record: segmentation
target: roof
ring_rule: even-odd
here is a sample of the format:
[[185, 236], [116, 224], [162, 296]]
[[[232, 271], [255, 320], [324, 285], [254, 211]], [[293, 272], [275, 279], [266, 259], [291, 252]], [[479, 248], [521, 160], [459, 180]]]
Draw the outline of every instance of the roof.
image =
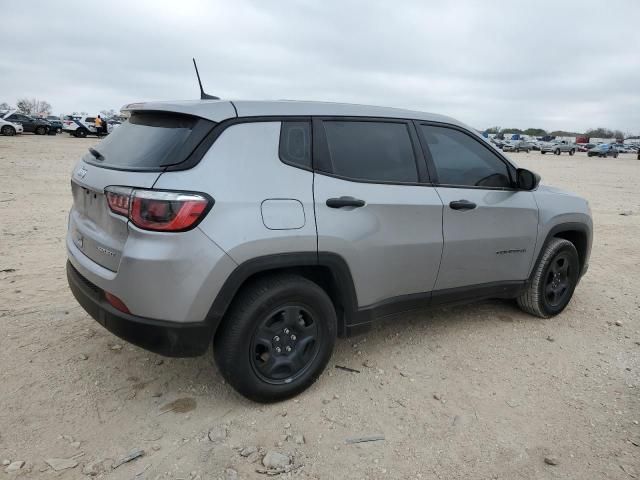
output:
[[397, 108], [341, 103], [306, 101], [280, 100], [273, 101], [223, 100], [188, 100], [184, 101], [156, 102], [137, 103], [126, 105], [123, 110], [135, 111], [144, 110], [161, 110], [194, 115], [217, 122], [236, 117], [277, 116], [352, 116], [398, 118], [442, 122], [465, 126], [460, 122], [447, 116]]

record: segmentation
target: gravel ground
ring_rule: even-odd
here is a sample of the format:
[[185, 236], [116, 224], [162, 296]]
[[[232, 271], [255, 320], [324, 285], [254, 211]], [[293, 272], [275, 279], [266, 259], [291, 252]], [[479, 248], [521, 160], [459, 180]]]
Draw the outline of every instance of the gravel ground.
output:
[[[611, 159], [511, 153], [517, 162], [542, 174], [543, 181], [574, 191], [590, 199], [596, 231], [590, 267], [567, 310], [557, 318], [542, 321], [520, 312], [511, 302], [497, 301], [399, 316], [378, 325], [368, 335], [339, 341], [329, 367], [316, 384], [296, 399], [268, 406], [250, 403], [224, 384], [209, 355], [196, 359], [165, 359], [120, 341], [94, 322], [74, 301], [66, 285], [64, 236], [71, 199], [69, 183], [72, 164], [97, 140], [26, 135], [0, 138], [0, 461], [0, 477], [79, 479], [89, 473], [109, 479], [263, 478], [261, 458], [269, 451], [266, 461], [285, 466], [284, 478], [407, 479], [625, 479], [640, 478], [640, 163], [630, 155]], [[384, 440], [349, 445], [347, 438], [383, 434]], [[117, 466], [133, 450], [144, 450], [143, 456]], [[336, 369], [335, 364], [358, 369], [359, 374]]]

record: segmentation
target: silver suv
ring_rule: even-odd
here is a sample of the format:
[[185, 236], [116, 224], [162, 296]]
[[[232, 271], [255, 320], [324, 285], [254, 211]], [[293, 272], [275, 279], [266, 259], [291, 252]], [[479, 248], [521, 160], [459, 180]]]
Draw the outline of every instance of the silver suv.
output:
[[426, 306], [496, 297], [516, 299], [522, 309], [541, 318], [556, 315], [566, 307], [581, 276], [587, 271], [592, 239], [592, 222], [588, 203], [580, 197], [539, 184], [539, 176], [512, 163], [472, 129], [448, 117], [398, 109], [314, 102], [188, 101], [183, 102], [130, 104], [130, 120], [86, 153], [72, 173], [73, 206], [70, 212], [67, 238], [69, 286], [80, 304], [105, 328], [129, 342], [166, 356], [198, 356], [213, 343], [213, 354], [224, 378], [243, 395], [262, 403], [287, 398], [307, 388], [321, 374], [331, 356], [336, 338], [367, 330], [374, 319]]

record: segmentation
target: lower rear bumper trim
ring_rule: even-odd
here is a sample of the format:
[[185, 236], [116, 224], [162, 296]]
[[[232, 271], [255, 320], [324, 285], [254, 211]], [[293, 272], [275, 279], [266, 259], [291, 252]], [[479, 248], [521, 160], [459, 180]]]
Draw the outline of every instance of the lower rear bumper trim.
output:
[[109, 331], [123, 340], [155, 353], [170, 357], [192, 357], [204, 354], [207, 350], [212, 339], [213, 328], [207, 323], [182, 323], [143, 318], [118, 311], [105, 300], [104, 292], [86, 279], [67, 260], [67, 275], [69, 286], [74, 296], [81, 306], [99, 323]]

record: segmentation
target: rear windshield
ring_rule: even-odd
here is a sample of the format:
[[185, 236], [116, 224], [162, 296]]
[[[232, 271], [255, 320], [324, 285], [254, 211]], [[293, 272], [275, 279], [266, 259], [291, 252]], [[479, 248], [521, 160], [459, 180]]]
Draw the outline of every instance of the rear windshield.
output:
[[164, 112], [134, 112], [130, 118], [94, 147], [85, 155], [84, 160], [95, 165], [126, 170], [160, 170], [165, 167], [178, 164], [185, 160], [213, 127], [215, 123], [194, 116]]

